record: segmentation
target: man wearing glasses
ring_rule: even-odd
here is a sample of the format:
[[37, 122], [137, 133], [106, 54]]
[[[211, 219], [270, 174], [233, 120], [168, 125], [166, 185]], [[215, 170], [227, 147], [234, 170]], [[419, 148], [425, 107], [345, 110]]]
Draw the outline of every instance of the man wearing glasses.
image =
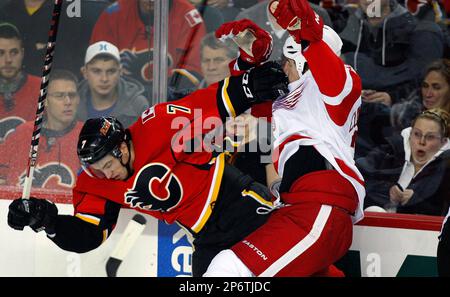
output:
[[[79, 165], [76, 152], [76, 145], [79, 133], [83, 124], [75, 119], [80, 100], [77, 90], [77, 78], [70, 72], [63, 70], [54, 70], [50, 76], [47, 97], [45, 103], [45, 116], [42, 126], [39, 153], [32, 186], [53, 189], [70, 190], [74, 184]], [[12, 186], [21, 186], [26, 174], [28, 153], [34, 125], [34, 121], [28, 121], [17, 127], [15, 131], [9, 135], [0, 147], [0, 184]]]

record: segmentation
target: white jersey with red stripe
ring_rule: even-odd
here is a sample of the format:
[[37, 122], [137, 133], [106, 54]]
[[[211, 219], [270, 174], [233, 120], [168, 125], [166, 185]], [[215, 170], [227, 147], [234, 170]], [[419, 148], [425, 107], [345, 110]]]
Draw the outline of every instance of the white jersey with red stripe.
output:
[[352, 184], [358, 194], [359, 205], [353, 219], [354, 224], [362, 218], [363, 214], [362, 207], [365, 194], [363, 177], [355, 166], [354, 157], [354, 146], [357, 129], [357, 123], [358, 115], [361, 104], [361, 85], [359, 77], [351, 67], [343, 64], [338, 57], [334, 55], [325, 43], [319, 42], [311, 45], [304, 53], [310, 68], [301, 78], [289, 85], [290, 93], [286, 96], [280, 98], [273, 103], [272, 109], [273, 115], [272, 122], [274, 137], [275, 157], [275, 165], [279, 175], [283, 178], [283, 170], [287, 161], [298, 149], [300, 145], [304, 146], [311, 145], [328, 161], [330, 165]]

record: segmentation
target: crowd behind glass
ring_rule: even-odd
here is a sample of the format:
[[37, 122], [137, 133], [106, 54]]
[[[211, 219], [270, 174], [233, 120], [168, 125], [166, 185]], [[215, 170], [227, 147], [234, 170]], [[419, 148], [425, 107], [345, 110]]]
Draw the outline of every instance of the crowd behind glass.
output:
[[[442, 216], [447, 213], [450, 194], [450, 146], [448, 142], [450, 102], [450, 40], [446, 16], [450, 11], [450, 1], [425, 1], [377, 0], [315, 1], [310, 4], [326, 23], [338, 32], [343, 42], [341, 58], [355, 69], [362, 78], [363, 88], [355, 160], [365, 179], [367, 193], [365, 207], [369, 210]], [[73, 187], [80, 168], [75, 151], [78, 135], [83, 122], [89, 118], [110, 115], [115, 116], [128, 127], [147, 109], [155, 103], [152, 97], [153, 65], [153, 0], [131, 0], [105, 1], [81, 0], [79, 17], [70, 17], [63, 12], [47, 98], [38, 162], [33, 182], [35, 188], [68, 191]], [[21, 188], [25, 175], [30, 144], [53, 0], [0, 0], [0, 185], [8, 189]], [[268, 0], [169, 0], [168, 67], [168, 100], [175, 100], [229, 76], [229, 64], [239, 52], [235, 43], [222, 43], [215, 38], [214, 32], [223, 22], [248, 18], [272, 34], [274, 45], [271, 59], [280, 61], [283, 45], [289, 34], [270, 23], [267, 8]], [[259, 174], [257, 161], [253, 160], [254, 166], [245, 165], [250, 174]], [[250, 125], [254, 122], [248, 114], [241, 121]], [[240, 160], [235, 156], [230, 162]], [[65, 2], [64, 9], [71, 3]]]

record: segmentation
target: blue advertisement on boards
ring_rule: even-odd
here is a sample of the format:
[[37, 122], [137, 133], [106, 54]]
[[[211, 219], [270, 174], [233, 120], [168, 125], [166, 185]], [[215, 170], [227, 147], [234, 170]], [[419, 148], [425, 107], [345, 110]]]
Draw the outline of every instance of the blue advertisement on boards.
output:
[[169, 225], [162, 221], [158, 221], [158, 269], [157, 273], [158, 277], [170, 277], [191, 276], [192, 268], [192, 248], [188, 241], [185, 231], [176, 224]]

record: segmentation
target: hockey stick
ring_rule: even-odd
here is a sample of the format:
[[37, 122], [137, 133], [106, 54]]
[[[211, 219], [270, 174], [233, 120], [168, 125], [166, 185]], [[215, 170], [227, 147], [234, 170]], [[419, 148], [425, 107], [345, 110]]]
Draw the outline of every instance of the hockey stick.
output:
[[145, 227], [146, 223], [146, 218], [139, 214], [136, 214], [130, 221], [124, 231], [121, 237], [118, 242], [116, 247], [111, 254], [106, 263], [106, 273], [108, 277], [116, 277], [119, 267], [122, 262], [134, 245], [136, 241], [143, 231]]
[[27, 174], [25, 178], [22, 195], [22, 198], [27, 199], [30, 197], [32, 182], [37, 159], [40, 136], [40, 132], [42, 124], [45, 100], [47, 96], [48, 82], [53, 60], [54, 53], [57, 34], [60, 16], [62, 4], [62, 0], [54, 0], [54, 4], [46, 51], [45, 58], [41, 80], [40, 90], [32, 137], [28, 163]]

